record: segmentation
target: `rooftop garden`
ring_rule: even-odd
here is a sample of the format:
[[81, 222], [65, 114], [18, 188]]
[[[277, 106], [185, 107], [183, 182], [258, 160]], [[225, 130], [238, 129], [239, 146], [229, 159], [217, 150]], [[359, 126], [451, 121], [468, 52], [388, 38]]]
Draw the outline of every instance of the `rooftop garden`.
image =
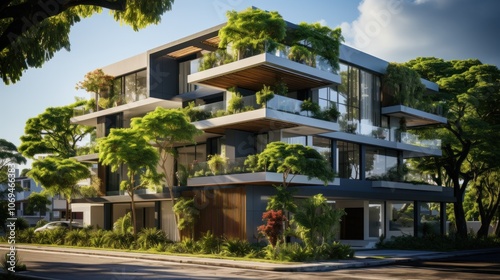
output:
[[293, 28], [288, 25], [278, 12], [274, 11], [269, 12], [253, 8], [249, 8], [241, 12], [231, 11], [227, 13], [227, 24], [219, 32], [219, 50], [206, 54], [203, 58], [199, 70], [201, 71], [238, 60], [267, 52], [276, 54], [294, 61], [314, 67], [326, 64], [329, 71], [336, 73], [339, 68], [339, 48], [343, 39], [340, 28], [332, 29], [317, 23], [301, 23]]

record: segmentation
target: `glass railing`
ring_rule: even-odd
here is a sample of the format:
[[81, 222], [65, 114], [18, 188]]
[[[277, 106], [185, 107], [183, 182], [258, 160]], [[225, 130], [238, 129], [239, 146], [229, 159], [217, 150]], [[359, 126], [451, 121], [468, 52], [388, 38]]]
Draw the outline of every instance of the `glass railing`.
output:
[[400, 129], [394, 128], [390, 131], [392, 137], [398, 142], [407, 144], [417, 146], [434, 149], [441, 149], [441, 139], [420, 139], [418, 135], [408, 132], [402, 132], [398, 130]]
[[278, 95], [274, 95], [272, 99], [267, 102], [266, 107], [269, 109], [291, 113], [300, 115], [305, 116], [310, 116], [310, 112], [305, 111], [301, 111], [301, 107], [302, 101]]
[[216, 162], [212, 161], [199, 162], [195, 162], [189, 166], [188, 171], [190, 177], [199, 177], [221, 175], [233, 174], [244, 173], [251, 173], [255, 171], [250, 169], [246, 167], [244, 163], [247, 157], [241, 157], [232, 159], [224, 158], [222, 157], [220, 161]]
[[213, 114], [220, 110], [225, 110], [226, 108], [224, 100], [219, 102], [216, 102], [208, 104], [199, 105], [194, 108], [207, 112], [211, 112]]
[[[324, 71], [335, 73], [335, 72], [326, 59], [321, 56], [317, 55], [315, 56], [314, 60], [308, 61], [298, 61], [290, 58], [290, 47], [286, 46], [283, 48], [277, 49], [271, 52], [268, 51], [266, 52], [275, 56], [306, 65]], [[200, 71], [200, 65], [203, 65], [204, 57], [190, 61], [190, 73], [192, 74], [196, 73]], [[232, 62], [246, 58], [252, 57], [248, 55], [244, 55], [239, 57], [234, 57], [234, 61], [226, 62], [226, 64]], [[221, 60], [214, 63], [214, 68], [224, 64], [224, 61]], [[263, 52], [258, 53], [262, 54]], [[227, 51], [230, 52], [230, 50]]]

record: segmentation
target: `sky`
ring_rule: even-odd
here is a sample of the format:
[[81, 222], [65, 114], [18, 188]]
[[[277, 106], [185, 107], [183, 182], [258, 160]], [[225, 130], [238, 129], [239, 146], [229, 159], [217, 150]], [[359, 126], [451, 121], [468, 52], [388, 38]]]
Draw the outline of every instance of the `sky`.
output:
[[229, 9], [239, 11], [251, 6], [280, 13], [285, 20], [295, 23], [306, 22], [319, 22], [332, 28], [341, 27], [346, 44], [391, 62], [404, 62], [414, 58], [431, 56], [446, 59], [459, 59], [478, 58], [484, 63], [500, 66], [500, 39], [497, 29], [500, 25], [500, 17], [496, 16], [500, 9], [500, 1], [496, 0], [307, 0], [175, 0], [172, 9], [163, 15], [161, 23], [135, 32], [128, 26], [114, 21], [107, 11], [81, 21], [73, 26], [70, 34], [71, 51], [62, 50], [40, 68], [27, 70], [19, 82], [9, 85], [0, 84], [0, 137], [18, 145], [27, 120], [40, 114], [47, 108], [71, 104], [78, 97], [90, 97], [86, 92], [76, 90], [75, 85], [84, 78], [86, 73], [219, 24], [226, 21], [225, 14]]

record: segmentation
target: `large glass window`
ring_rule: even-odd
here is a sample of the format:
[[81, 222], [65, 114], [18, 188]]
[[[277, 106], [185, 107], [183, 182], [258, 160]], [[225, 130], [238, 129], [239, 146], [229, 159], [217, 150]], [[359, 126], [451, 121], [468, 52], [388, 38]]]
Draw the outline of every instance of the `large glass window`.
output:
[[397, 152], [396, 150], [392, 150], [375, 147], [367, 147], [365, 157], [365, 179], [378, 180], [397, 181], [400, 179], [398, 167]]
[[337, 143], [338, 167], [338, 173], [340, 178], [355, 179], [360, 179], [360, 145], [349, 142], [339, 141]]
[[413, 202], [406, 201], [388, 201], [386, 204], [388, 209], [389, 229], [388, 237], [390, 236], [409, 235], [414, 236], [414, 206]]
[[314, 136], [312, 140], [312, 148], [316, 149], [321, 155], [331, 163], [332, 162], [331, 149], [331, 140], [327, 138], [319, 137]]

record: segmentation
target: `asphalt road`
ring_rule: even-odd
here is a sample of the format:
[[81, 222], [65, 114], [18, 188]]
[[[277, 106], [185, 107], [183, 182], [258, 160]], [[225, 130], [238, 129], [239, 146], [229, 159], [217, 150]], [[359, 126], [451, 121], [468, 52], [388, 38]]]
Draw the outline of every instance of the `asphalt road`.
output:
[[[500, 253], [440, 260], [407, 263], [403, 265], [399, 265], [320, 272], [302, 273], [292, 272], [274, 272], [176, 263], [125, 258], [53, 252], [44, 252], [23, 249], [19, 251], [23, 261], [27, 266], [29, 271], [22, 274], [50, 279], [70, 280], [105, 279], [127, 280], [144, 279], [341, 279], [366, 279], [370, 280], [403, 279], [454, 279], [458, 280], [467, 279], [479, 279], [483, 280], [500, 279]], [[0, 249], [3, 253], [4, 249]]]

